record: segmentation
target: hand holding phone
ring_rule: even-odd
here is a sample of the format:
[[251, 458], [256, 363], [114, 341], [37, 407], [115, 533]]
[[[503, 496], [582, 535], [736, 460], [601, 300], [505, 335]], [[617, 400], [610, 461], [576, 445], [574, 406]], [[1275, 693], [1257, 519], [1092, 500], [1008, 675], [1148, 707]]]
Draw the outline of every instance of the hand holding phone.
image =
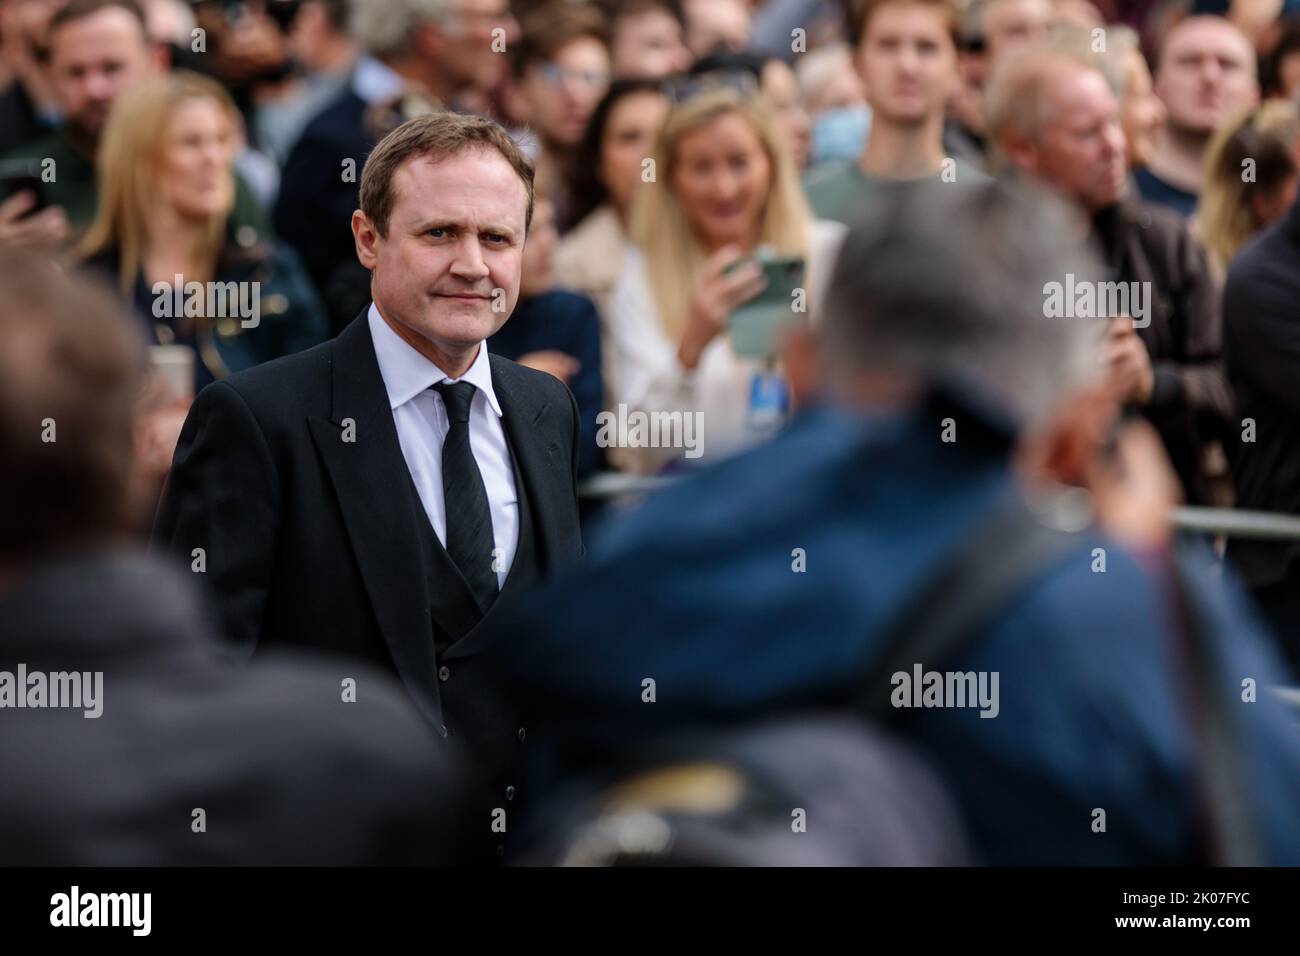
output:
[[726, 328], [730, 313], [741, 304], [762, 292], [765, 281], [761, 268], [758, 263], [744, 256], [739, 247], [730, 245], [717, 250], [707, 261], [693, 291], [685, 330], [679, 350], [679, 359], [685, 368], [694, 368], [704, 347]]
[[775, 358], [781, 334], [799, 314], [795, 311], [802, 303], [806, 268], [805, 261], [799, 257], [778, 257], [760, 252], [758, 260], [763, 278], [763, 287], [759, 293], [732, 310], [728, 321], [729, 333], [733, 350], [737, 356], [770, 360]]
[[55, 247], [65, 242], [71, 232], [65, 212], [59, 207], [43, 208], [39, 176], [31, 167], [40, 168], [34, 161], [0, 162], [0, 196], [6, 197], [0, 203], [0, 247]]

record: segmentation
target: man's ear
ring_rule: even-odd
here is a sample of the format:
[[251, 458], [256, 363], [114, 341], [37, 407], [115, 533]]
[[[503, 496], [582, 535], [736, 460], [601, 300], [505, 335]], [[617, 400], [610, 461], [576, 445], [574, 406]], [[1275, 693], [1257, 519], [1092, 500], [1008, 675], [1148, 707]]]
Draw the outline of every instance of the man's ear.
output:
[[1019, 170], [1033, 174], [1038, 172], [1038, 150], [1036, 144], [1020, 138], [1010, 138], [1001, 147], [1007, 159]]
[[780, 355], [791, 391], [792, 405], [805, 406], [815, 400], [823, 377], [822, 360], [820, 355], [817, 334], [807, 322], [798, 322], [786, 333], [781, 344]]
[[361, 264], [368, 270], [373, 270], [377, 264], [378, 252], [377, 248], [381, 237], [373, 223], [362, 210], [358, 209], [352, 213], [351, 225], [357, 257]]
[[1016, 470], [1032, 485], [1054, 483], [1075, 487], [1085, 486], [1089, 477], [1106, 452], [1106, 442], [1119, 416], [1120, 409], [1111, 391], [1100, 383], [1076, 391], [1063, 399], [1053, 414], [1022, 436], [1016, 454]]

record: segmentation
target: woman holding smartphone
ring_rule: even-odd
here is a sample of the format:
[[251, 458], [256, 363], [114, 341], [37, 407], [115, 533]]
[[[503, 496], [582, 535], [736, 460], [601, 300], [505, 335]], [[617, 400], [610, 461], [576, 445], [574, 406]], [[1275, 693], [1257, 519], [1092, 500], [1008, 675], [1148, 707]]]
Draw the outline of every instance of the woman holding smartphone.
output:
[[[762, 259], [775, 260], [785, 273], [802, 264], [803, 286], [768, 290], [763, 300], [782, 308], [789, 302], [791, 320], [806, 320], [814, 310], [845, 228], [813, 219], [799, 186], [796, 170], [762, 100], [747, 91], [707, 80], [672, 107], [654, 150], [654, 181], [639, 190], [633, 208], [631, 234], [637, 248], [628, 252], [622, 274], [612, 293], [608, 331], [614, 356], [611, 387], [614, 406], [626, 405], [626, 412], [679, 412], [693, 416], [702, 434], [699, 461], [714, 461], [766, 436], [756, 421], [771, 422], [774, 403], [782, 402], [782, 383], [771, 353], [766, 357], [737, 355], [727, 323], [735, 310], [766, 292]], [[681, 448], [626, 448], [620, 462], [636, 471], [654, 471], [685, 456]]]

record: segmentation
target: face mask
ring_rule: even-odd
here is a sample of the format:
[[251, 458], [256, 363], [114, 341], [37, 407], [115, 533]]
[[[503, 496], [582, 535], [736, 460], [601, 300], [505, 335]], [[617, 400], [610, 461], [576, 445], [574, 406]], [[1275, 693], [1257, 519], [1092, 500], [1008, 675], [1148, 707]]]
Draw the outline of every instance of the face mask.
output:
[[858, 158], [864, 149], [871, 121], [870, 109], [865, 105], [828, 109], [817, 115], [812, 126], [811, 165], [828, 160]]

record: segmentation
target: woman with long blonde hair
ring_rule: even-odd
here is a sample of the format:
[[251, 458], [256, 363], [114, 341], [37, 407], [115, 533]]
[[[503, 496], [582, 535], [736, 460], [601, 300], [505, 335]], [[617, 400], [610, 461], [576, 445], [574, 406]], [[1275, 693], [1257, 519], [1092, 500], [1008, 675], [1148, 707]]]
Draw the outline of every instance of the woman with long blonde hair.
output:
[[[731, 313], [764, 290], [760, 258], [801, 259], [805, 264], [804, 305], [813, 314], [844, 227], [814, 220], [799, 185], [796, 168], [761, 99], [722, 84], [695, 93], [672, 108], [658, 138], [650, 171], [635, 195], [630, 233], [637, 248], [629, 251], [624, 270], [612, 294], [607, 333], [610, 337], [613, 404], [632, 412], [699, 413], [704, 458], [715, 459], [757, 440], [763, 433], [752, 428], [752, 395], [771, 394], [772, 362], [737, 356], [727, 325]], [[684, 457], [681, 449], [627, 448], [621, 463], [636, 470], [654, 470], [672, 458]]]
[[1226, 270], [1234, 257], [1253, 235], [1282, 216], [1294, 201], [1300, 176], [1300, 105], [1288, 100], [1268, 100], [1220, 128], [1207, 146], [1204, 183], [1197, 212], [1197, 225], [1201, 239], [1208, 248], [1220, 273]]
[[286, 247], [236, 229], [230, 220], [235, 194], [233, 166], [238, 114], [229, 95], [215, 80], [180, 71], [134, 84], [115, 101], [101, 137], [98, 156], [99, 198], [97, 214], [79, 248], [86, 267], [103, 273], [136, 306], [153, 343], [187, 345], [195, 351], [195, 388], [231, 372], [316, 344], [324, 338], [325, 327], [318, 299], [293, 253]]

